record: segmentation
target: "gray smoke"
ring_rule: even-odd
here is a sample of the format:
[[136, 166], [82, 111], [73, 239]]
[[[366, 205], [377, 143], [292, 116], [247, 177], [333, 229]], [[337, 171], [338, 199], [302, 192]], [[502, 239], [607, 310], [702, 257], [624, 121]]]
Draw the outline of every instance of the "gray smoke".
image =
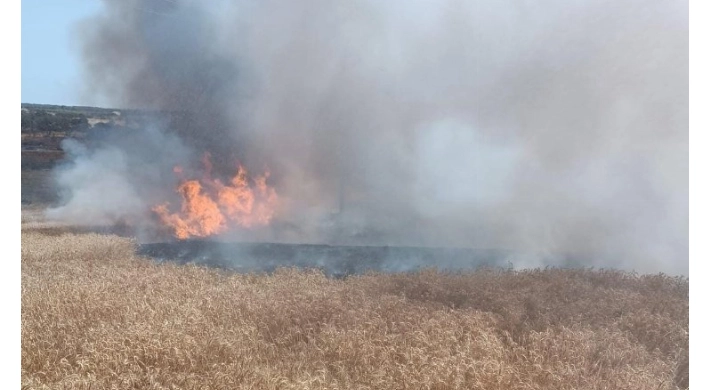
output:
[[[60, 182], [69, 193], [66, 204], [54, 213], [108, 216], [134, 215], [146, 210], [154, 199], [170, 196], [174, 182], [170, 168], [176, 163], [193, 165], [203, 151], [212, 152], [217, 169], [229, 170], [237, 159], [256, 172], [268, 166], [282, 202], [274, 239], [318, 242], [344, 240], [364, 243], [438, 245], [512, 249], [532, 254], [573, 253], [596, 259], [590, 266], [616, 267], [648, 272], [688, 273], [688, 10], [687, 2], [627, 0], [461, 1], [454, 0], [404, 1], [344, 0], [268, 1], [107, 0], [102, 13], [84, 22], [78, 31], [86, 72], [86, 95], [96, 104], [179, 112], [182, 118], [151, 132], [153, 143], [139, 139], [81, 153], [61, 173]], [[525, 265], [541, 265], [534, 254]], [[86, 180], [89, 171], [103, 180]]]

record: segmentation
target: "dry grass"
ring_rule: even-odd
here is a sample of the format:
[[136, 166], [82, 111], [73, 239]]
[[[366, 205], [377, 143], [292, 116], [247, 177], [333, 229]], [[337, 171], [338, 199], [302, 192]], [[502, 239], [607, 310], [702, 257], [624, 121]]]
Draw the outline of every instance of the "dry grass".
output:
[[193, 266], [157, 265], [135, 256], [132, 240], [109, 235], [64, 233], [60, 228], [47, 232], [28, 217], [22, 233], [22, 388], [135, 389], [543, 389], [675, 389], [688, 387], [688, 280], [660, 275], [644, 276], [612, 271], [577, 270], [479, 271], [467, 274], [450, 275], [429, 271], [406, 275], [375, 274], [334, 281], [314, 272], [283, 270], [271, 276], [231, 274]]

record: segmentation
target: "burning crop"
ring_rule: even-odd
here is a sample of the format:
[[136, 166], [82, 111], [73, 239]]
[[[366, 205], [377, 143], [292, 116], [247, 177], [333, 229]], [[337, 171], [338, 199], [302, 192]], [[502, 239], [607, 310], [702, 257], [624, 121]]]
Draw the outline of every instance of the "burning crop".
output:
[[176, 191], [181, 196], [181, 204], [178, 210], [174, 212], [170, 202], [159, 204], [152, 208], [162, 225], [168, 229], [178, 239], [213, 236], [232, 229], [242, 228], [249, 229], [268, 225], [274, 216], [278, 199], [275, 189], [266, 183], [270, 174], [268, 170], [262, 174], [251, 178], [246, 168], [240, 164], [237, 165], [236, 174], [226, 183], [212, 176], [212, 166], [209, 154], [205, 154], [203, 161], [204, 173], [200, 179], [189, 179], [184, 176], [184, 170], [179, 165], [173, 170], [181, 179]]

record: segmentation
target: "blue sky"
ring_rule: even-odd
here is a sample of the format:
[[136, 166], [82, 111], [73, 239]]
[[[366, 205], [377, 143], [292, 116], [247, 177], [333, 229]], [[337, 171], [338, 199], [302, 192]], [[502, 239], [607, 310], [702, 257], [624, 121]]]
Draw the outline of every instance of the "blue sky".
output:
[[21, 102], [26, 103], [34, 103], [72, 105], [88, 104], [81, 101], [80, 86], [79, 82], [81, 70], [78, 45], [73, 32], [76, 22], [99, 11], [102, 5], [100, 0], [66, 0], [58, 1], [36, 0], [21, 0]]

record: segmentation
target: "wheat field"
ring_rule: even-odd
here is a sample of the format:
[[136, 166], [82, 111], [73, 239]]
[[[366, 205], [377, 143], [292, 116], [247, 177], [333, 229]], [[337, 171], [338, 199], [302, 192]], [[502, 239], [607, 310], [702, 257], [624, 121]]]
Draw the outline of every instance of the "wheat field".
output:
[[523, 271], [482, 269], [468, 273], [446, 274], [430, 270], [409, 274], [372, 274], [332, 280], [315, 271], [283, 269], [271, 275], [245, 275], [194, 266], [159, 264], [135, 256], [135, 244], [130, 238], [81, 232], [42, 223], [31, 211], [23, 212], [21, 255], [22, 267], [22, 388], [27, 389], [639, 389], [683, 389], [688, 387], [689, 279], [664, 275], [640, 275], [611, 270], [536, 269]]

